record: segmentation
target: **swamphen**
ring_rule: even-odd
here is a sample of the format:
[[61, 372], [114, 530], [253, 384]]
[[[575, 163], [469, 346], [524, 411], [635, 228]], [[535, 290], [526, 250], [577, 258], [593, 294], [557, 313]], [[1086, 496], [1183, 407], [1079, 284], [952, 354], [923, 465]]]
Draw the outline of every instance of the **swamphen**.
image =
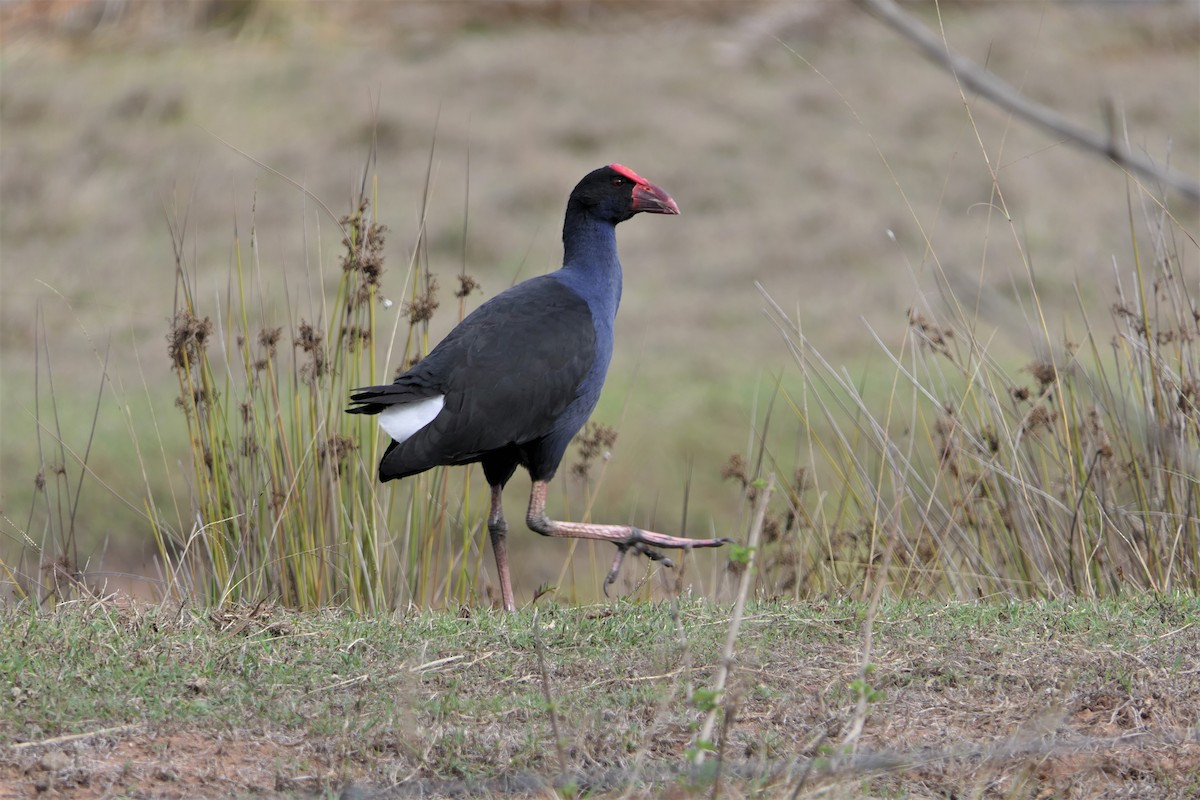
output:
[[488, 528], [496, 559], [504, 609], [515, 610], [505, 544], [507, 528], [501, 504], [502, 490], [519, 464], [527, 469], [533, 481], [526, 523], [541, 535], [612, 541], [618, 549], [604, 589], [614, 582], [626, 552], [631, 550], [672, 565], [656, 548], [716, 547], [728, 539], [691, 539], [664, 535], [628, 526], [555, 521], [544, 513], [548, 488], [569, 444], [591, 414], [599, 398], [613, 350], [613, 328], [622, 288], [622, 272], [617, 253], [615, 226], [638, 213], [679, 214], [675, 201], [663, 190], [622, 165], [613, 164], [588, 173], [573, 190], [568, 201], [563, 232], [564, 260], [562, 269], [519, 283], [481, 305], [461, 322], [424, 359], [389, 385], [359, 388], [352, 393], [350, 413], [378, 414], [381, 427], [392, 438], [379, 465], [380, 481], [402, 478], [439, 466], [480, 462], [492, 492]]

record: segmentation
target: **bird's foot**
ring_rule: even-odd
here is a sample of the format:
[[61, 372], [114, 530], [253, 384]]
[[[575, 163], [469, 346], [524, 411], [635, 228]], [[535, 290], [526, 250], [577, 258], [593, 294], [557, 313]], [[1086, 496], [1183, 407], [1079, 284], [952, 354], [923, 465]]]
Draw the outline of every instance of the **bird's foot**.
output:
[[654, 547], [674, 547], [684, 549], [695, 547], [712, 547], [721, 546], [733, 540], [726, 538], [695, 540], [650, 533], [637, 528], [631, 528], [631, 533], [625, 540], [615, 543], [618, 549], [611, 568], [606, 577], [603, 587], [605, 596], [609, 596], [607, 588], [615, 582], [626, 554], [630, 551], [643, 555], [653, 561], [662, 562], [663, 566], [670, 568], [674, 567], [673, 561]]

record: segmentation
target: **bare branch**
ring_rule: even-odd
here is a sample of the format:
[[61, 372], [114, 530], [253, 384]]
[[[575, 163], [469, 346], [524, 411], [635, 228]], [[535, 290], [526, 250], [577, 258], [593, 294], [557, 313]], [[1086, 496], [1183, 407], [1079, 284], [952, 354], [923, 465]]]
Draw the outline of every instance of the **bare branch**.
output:
[[964, 86], [1031, 123], [1061, 137], [1085, 150], [1107, 157], [1119, 166], [1149, 181], [1174, 189], [1194, 204], [1200, 204], [1200, 183], [1181, 173], [1158, 165], [1145, 155], [1135, 152], [1119, 136], [1115, 125], [1110, 120], [1108, 133], [1101, 134], [1074, 122], [1058, 112], [1028, 99], [1014, 87], [968, 59], [950, 50], [946, 43], [891, 0], [854, 0], [861, 6], [918, 47], [927, 57], [947, 70]]

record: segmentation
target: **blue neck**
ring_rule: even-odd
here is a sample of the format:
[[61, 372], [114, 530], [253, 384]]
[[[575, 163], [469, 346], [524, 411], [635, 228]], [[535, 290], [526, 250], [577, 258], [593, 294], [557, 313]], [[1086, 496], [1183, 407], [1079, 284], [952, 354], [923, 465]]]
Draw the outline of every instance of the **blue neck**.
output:
[[617, 252], [615, 225], [611, 222], [600, 220], [578, 209], [573, 209], [568, 212], [564, 227], [564, 265], [559, 274], [560, 280], [579, 294], [588, 304], [598, 328], [606, 328], [610, 331], [620, 302], [622, 287], [622, 272]]

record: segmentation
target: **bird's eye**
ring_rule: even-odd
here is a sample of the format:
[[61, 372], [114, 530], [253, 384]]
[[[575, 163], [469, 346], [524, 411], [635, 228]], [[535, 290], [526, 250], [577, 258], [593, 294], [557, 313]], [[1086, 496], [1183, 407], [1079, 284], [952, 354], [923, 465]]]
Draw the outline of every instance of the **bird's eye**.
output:
[[618, 187], [623, 185], [627, 182], [624, 178], [618, 177], [614, 177], [612, 180], [612, 185]]

